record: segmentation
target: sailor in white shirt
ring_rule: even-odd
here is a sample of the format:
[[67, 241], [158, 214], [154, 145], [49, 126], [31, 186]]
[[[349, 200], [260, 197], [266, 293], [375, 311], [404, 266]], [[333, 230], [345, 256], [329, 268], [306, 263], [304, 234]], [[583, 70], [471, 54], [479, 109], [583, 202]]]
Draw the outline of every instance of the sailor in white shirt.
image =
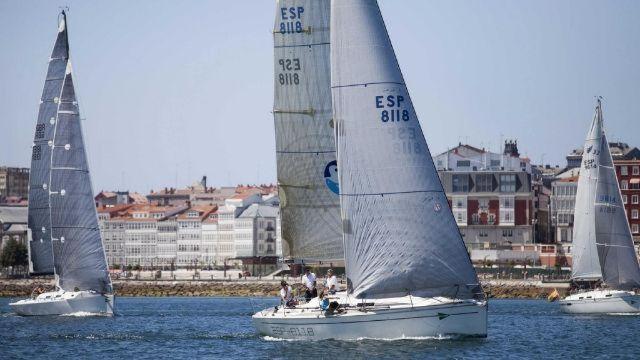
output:
[[333, 270], [329, 269], [327, 273], [327, 277], [325, 285], [326, 291], [327, 291], [331, 294], [335, 294], [339, 289], [339, 287], [337, 279], [335, 275], [333, 274]]
[[292, 290], [291, 286], [288, 285], [286, 281], [282, 280], [284, 281], [281, 281], [281, 287], [280, 291], [281, 303], [285, 304], [285, 306], [293, 306], [293, 297]]
[[308, 302], [309, 301], [317, 296], [316, 283], [316, 276], [314, 273], [310, 272], [310, 268], [306, 268], [305, 271], [303, 278], [305, 285], [306, 289], [305, 290], [305, 298]]

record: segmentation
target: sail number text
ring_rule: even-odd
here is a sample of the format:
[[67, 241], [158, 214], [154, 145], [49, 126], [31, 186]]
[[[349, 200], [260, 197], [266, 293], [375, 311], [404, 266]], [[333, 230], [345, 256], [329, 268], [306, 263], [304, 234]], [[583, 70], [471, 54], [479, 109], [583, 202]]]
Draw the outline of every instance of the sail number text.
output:
[[280, 73], [278, 75], [278, 82], [282, 85], [298, 85], [300, 82], [300, 77], [297, 72], [301, 70], [301, 63], [299, 58], [295, 58], [291, 59], [279, 59], [278, 61]]
[[300, 33], [304, 31], [303, 26], [301, 20], [302, 13], [304, 13], [304, 7], [292, 7], [286, 8], [280, 8], [281, 20], [279, 27], [279, 31], [281, 34]]
[[409, 111], [405, 109], [402, 109], [403, 103], [405, 100], [402, 95], [388, 95], [384, 96], [380, 95], [381, 96], [375, 96], [375, 105], [377, 109], [383, 109], [380, 113], [380, 120], [385, 123], [392, 122], [409, 121], [410, 119]]

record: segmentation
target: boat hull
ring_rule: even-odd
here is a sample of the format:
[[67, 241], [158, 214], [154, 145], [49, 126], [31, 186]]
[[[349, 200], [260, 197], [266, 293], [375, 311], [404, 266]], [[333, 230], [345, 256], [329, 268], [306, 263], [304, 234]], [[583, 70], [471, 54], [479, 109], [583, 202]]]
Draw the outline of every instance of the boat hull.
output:
[[261, 335], [286, 339], [306, 339], [313, 340], [328, 339], [353, 340], [365, 338], [378, 339], [390, 339], [440, 337], [487, 337], [487, 302], [464, 301], [450, 304], [422, 306], [408, 306], [384, 310], [365, 311], [351, 310], [342, 315], [332, 315], [326, 316], [321, 312], [310, 311], [307, 316], [287, 316], [283, 309], [275, 312], [271, 309], [253, 315], [254, 326]]
[[640, 296], [632, 292], [616, 290], [597, 290], [593, 291], [581, 292], [569, 296], [564, 299], [559, 301], [560, 308], [563, 312], [577, 314], [604, 314], [627, 313], [640, 313]]
[[14, 312], [19, 315], [24, 316], [62, 315], [67, 314], [82, 313], [112, 316], [114, 311], [114, 295], [110, 294], [101, 294], [89, 291], [67, 292], [61, 292], [59, 291], [41, 294], [35, 299], [31, 299], [21, 300], [10, 305]]

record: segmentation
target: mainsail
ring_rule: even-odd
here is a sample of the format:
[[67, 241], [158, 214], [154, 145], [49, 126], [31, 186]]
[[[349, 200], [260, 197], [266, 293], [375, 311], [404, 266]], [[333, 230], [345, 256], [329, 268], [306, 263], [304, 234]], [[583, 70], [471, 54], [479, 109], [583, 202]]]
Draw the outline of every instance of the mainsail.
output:
[[56, 65], [64, 71], [60, 74], [61, 82], [61, 91], [47, 96], [45, 100], [56, 104], [57, 108], [49, 124], [52, 128], [52, 137], [48, 159], [50, 167], [47, 187], [51, 230], [51, 237], [55, 272], [58, 277], [58, 286], [66, 291], [85, 290], [93, 290], [103, 293], [111, 292], [111, 285], [99, 228], [82, 133], [78, 106], [74, 88], [71, 64], [69, 60], [68, 41], [66, 27], [66, 16], [63, 11], [60, 26], [60, 34], [58, 38], [60, 52], [57, 54], [63, 61]]
[[331, 106], [329, 50], [329, 26], [330, 0], [278, 0], [274, 32], [274, 113], [277, 160], [277, 171], [282, 222], [282, 236], [288, 246], [288, 256], [297, 260], [318, 261], [343, 260], [343, 250], [339, 206], [337, 170]]
[[598, 100], [593, 121], [585, 142], [576, 198], [574, 221], [572, 278], [576, 280], [601, 280], [609, 287], [621, 289], [630, 289], [640, 287], [640, 269], [633, 242], [612, 159], [603, 126], [602, 102]]
[[432, 296], [442, 295], [461, 298], [471, 298], [480, 293], [479, 282], [450, 209], [409, 95], [376, 0], [333, 0], [331, 16], [331, 73], [334, 119], [336, 123], [338, 165], [346, 267], [349, 291], [358, 298], [381, 298], [407, 295]]
[[56, 41], [49, 62], [47, 74], [40, 104], [34, 139], [30, 172], [29, 202], [28, 213], [28, 226], [32, 234], [32, 239], [29, 244], [30, 263], [31, 273], [40, 275], [53, 274], [54, 270], [51, 237], [51, 210], [49, 202], [49, 190], [51, 159], [51, 149], [63, 85], [68, 61], [68, 41], [66, 28], [63, 20], [60, 25]]

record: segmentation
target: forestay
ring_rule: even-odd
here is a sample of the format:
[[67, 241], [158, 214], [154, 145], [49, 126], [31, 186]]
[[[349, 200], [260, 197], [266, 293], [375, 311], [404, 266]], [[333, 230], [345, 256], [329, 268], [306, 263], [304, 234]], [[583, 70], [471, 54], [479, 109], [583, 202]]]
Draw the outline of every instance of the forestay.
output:
[[51, 217], [49, 199], [49, 188], [51, 157], [51, 149], [58, 110], [68, 59], [68, 41], [66, 27], [63, 20], [60, 25], [56, 41], [50, 58], [39, 110], [32, 150], [32, 155], [30, 173], [29, 190], [28, 226], [31, 231], [32, 238], [29, 244], [30, 266], [30, 273], [39, 275], [52, 274], [54, 270], [51, 238]]
[[[50, 200], [55, 272], [58, 276], [58, 285], [66, 291], [83, 290], [93, 290], [103, 293], [111, 292], [111, 285], [99, 228], [82, 133], [78, 106], [73, 83], [72, 69], [70, 61], [66, 61], [61, 94], [57, 100], [58, 104], [57, 118], [53, 127], [53, 146], [50, 160], [51, 164], [50, 177]], [[68, 59], [68, 44], [65, 30], [64, 43], [64, 57]], [[66, 28], [66, 19], [63, 11], [62, 28]]]
[[329, 0], [279, 0], [277, 6], [274, 32], [274, 113], [277, 159], [277, 171], [282, 222], [282, 236], [288, 248], [288, 256], [303, 261], [341, 260], [343, 256], [342, 236], [340, 222], [337, 171], [331, 107], [329, 56], [329, 23], [330, 5]]
[[[596, 242], [600, 266], [602, 270], [603, 282], [610, 287], [618, 289], [631, 289], [640, 287], [640, 269], [637, 256], [634, 247], [633, 240], [623, 202], [621, 200], [621, 194], [612, 158], [604, 129], [601, 133], [598, 173], [595, 201]], [[601, 104], [599, 100], [596, 110], [597, 121], [602, 125], [603, 120]], [[589, 164], [583, 163], [583, 168]]]
[[376, 0], [340, 0], [332, 2], [331, 23], [331, 72], [334, 116], [337, 126], [337, 149], [346, 262], [349, 291], [359, 298], [378, 298], [411, 295], [469, 298], [481, 293], [477, 277], [448, 204], [398, 64]]

